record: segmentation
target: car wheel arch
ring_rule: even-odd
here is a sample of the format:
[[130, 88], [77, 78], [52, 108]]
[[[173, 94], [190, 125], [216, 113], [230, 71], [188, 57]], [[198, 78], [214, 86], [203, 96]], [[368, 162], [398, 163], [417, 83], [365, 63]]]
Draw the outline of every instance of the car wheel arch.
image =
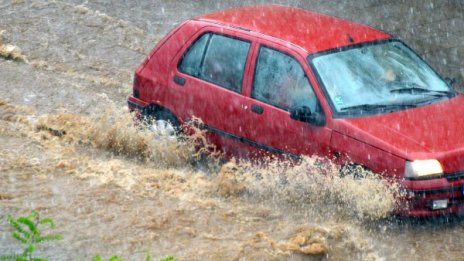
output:
[[175, 125], [180, 126], [180, 122], [176, 115], [170, 110], [167, 108], [155, 103], [150, 103], [149, 105], [145, 107], [142, 111], [142, 116], [145, 117], [155, 117], [158, 115], [163, 115], [163, 116], [172, 120]]

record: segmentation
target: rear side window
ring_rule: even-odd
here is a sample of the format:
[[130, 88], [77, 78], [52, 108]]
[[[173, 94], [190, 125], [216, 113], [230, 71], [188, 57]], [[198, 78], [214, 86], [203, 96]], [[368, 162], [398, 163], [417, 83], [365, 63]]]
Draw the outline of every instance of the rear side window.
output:
[[209, 34], [204, 34], [192, 45], [189, 48], [183, 56], [182, 60], [179, 66], [179, 70], [184, 73], [197, 77], [199, 77], [200, 73], [200, 68], [202, 60], [204, 56], [205, 51], [207, 43], [211, 35]]
[[262, 46], [259, 52], [255, 73], [252, 91], [252, 97], [256, 99], [283, 109], [288, 110], [294, 108], [305, 106], [310, 108], [314, 112], [317, 106], [317, 98], [305, 74], [303, 69], [297, 60], [291, 56], [270, 48]]
[[182, 72], [212, 83], [236, 92], [241, 92], [242, 83], [244, 70], [247, 57], [250, 46], [249, 42], [226, 36], [217, 34], [208, 33], [201, 36], [186, 52], [183, 56], [182, 60], [179, 65], [179, 70]]

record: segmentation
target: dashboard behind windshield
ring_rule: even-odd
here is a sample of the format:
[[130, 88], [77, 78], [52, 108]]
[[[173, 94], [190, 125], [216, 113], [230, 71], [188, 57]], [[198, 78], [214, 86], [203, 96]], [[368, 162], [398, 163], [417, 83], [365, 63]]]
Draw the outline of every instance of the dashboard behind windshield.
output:
[[431, 102], [448, 97], [452, 90], [444, 80], [428, 65], [410, 49], [401, 42], [396, 40], [381, 41], [318, 54], [309, 56], [311, 66], [315, 71], [328, 98], [335, 115], [340, 117], [366, 114], [367, 108], [374, 114], [380, 113], [387, 108], [394, 108], [398, 110], [403, 108], [414, 107], [426, 101]]

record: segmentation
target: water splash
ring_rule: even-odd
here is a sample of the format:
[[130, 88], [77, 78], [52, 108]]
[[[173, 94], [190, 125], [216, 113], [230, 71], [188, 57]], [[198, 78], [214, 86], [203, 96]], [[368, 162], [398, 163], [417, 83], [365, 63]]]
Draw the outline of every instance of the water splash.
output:
[[379, 219], [387, 217], [396, 209], [396, 199], [399, 195], [399, 185], [391, 181], [385, 180], [375, 174], [365, 170], [359, 169], [348, 175], [340, 176], [339, 171], [340, 167], [327, 159], [315, 157], [304, 157], [301, 161], [297, 162], [274, 160], [265, 161], [258, 165], [242, 160], [225, 164], [218, 175], [218, 187], [222, 195], [247, 195], [254, 198], [271, 198], [287, 203], [300, 205], [309, 208], [321, 208], [339, 212], [361, 219]]
[[[196, 167], [197, 158], [204, 154], [218, 156], [213, 146], [207, 144], [204, 130], [197, 129], [195, 124], [191, 125], [193, 136], [174, 139], [168, 137], [156, 136], [145, 128], [134, 126], [132, 116], [127, 111], [115, 108], [90, 116], [61, 112], [43, 115], [27, 115], [20, 108], [2, 101], [0, 111], [1, 118], [23, 126], [15, 129], [30, 139], [44, 151], [42, 158], [32, 158], [0, 151], [7, 172], [28, 170], [23, 182], [32, 176], [45, 181], [54, 173], [86, 180], [93, 187], [105, 188], [116, 186], [131, 194], [138, 195], [156, 202], [160, 199], [180, 201], [173, 220], [167, 218], [144, 224], [152, 229], [167, 231], [167, 238], [180, 233], [186, 233], [199, 240], [198, 248], [204, 250], [203, 255], [215, 260], [232, 259], [248, 259], [285, 260], [293, 256], [321, 258], [331, 256], [362, 260], [376, 260], [377, 255], [372, 244], [359, 231], [348, 224], [354, 220], [369, 220], [383, 218], [394, 209], [397, 187], [371, 173], [339, 176], [338, 166], [326, 159], [308, 156], [298, 162], [264, 158], [261, 162], [253, 162], [242, 159], [219, 165], [217, 158], [212, 156], [205, 159], [207, 168], [201, 170]], [[228, 238], [219, 229], [227, 224], [238, 231]], [[211, 239], [225, 250], [221, 254], [209, 250]], [[208, 217], [204, 215], [217, 216], [217, 220], [205, 227], [199, 222]], [[191, 249], [179, 253], [180, 257], [194, 255], [200, 257], [200, 253], [192, 253]], [[245, 221], [262, 225], [256, 228], [246, 228]], [[78, 215], [85, 215], [87, 206], [81, 206]], [[271, 232], [274, 227], [282, 229], [280, 233]], [[218, 231], [207, 232], [211, 225]], [[54, 188], [58, 193], [63, 193], [63, 188]], [[338, 218], [336, 222], [320, 220]], [[340, 218], [350, 220], [346, 225]], [[242, 229], [246, 229], [248, 233], [238, 233]]]

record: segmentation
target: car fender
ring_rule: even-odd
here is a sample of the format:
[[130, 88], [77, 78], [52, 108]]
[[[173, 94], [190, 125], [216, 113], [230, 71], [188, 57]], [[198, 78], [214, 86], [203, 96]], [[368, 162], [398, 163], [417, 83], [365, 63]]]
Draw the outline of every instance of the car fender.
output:
[[333, 131], [330, 143], [331, 144], [331, 148], [335, 154], [337, 164], [355, 163], [364, 166], [377, 173], [383, 173], [387, 176], [393, 177], [401, 179], [403, 178], [405, 159], [397, 156], [386, 151], [368, 144], [349, 136], [339, 132]]

